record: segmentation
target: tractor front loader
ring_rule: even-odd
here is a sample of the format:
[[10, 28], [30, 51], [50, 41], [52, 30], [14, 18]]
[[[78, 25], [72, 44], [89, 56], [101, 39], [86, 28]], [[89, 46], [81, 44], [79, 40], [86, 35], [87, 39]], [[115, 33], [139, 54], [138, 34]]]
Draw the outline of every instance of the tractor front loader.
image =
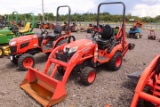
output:
[[[160, 55], [157, 55], [152, 61], [149, 65], [150, 66], [146, 67], [144, 71], [139, 74], [137, 78], [139, 77], [138, 83], [136, 87], [134, 96], [131, 103], [130, 107], [159, 107], [160, 105]], [[135, 74], [136, 77], [137, 75], [137, 73], [133, 73], [132, 76]]]
[[[152, 61], [144, 70], [145, 71], [140, 71], [134, 72], [128, 75], [128, 76], [131, 80], [132, 82], [137, 84], [136, 89], [135, 87], [134, 95], [132, 101], [130, 105], [130, 107], [160, 107], [160, 55], [157, 55]], [[108, 107], [107, 104], [106, 107]]]
[[[37, 69], [35, 69], [31, 67], [28, 68], [28, 72], [24, 80], [19, 86], [23, 89], [36, 100], [41, 104], [46, 107], [48, 107], [64, 100], [67, 94], [66, 93], [66, 89], [65, 91], [67, 81], [71, 73], [74, 72], [78, 73], [80, 77], [80, 81], [86, 85], [91, 85], [94, 81], [96, 77], [96, 72], [95, 68], [100, 65], [103, 64], [108, 64], [110, 69], [114, 71], [119, 70], [122, 64], [122, 59], [125, 55], [127, 51], [133, 49], [134, 45], [130, 43], [128, 44], [126, 40], [125, 27], [124, 16], [125, 18], [125, 5], [121, 2], [106, 2], [108, 3], [103, 3], [99, 4], [98, 8], [97, 19], [97, 27], [99, 24], [99, 14], [101, 5], [112, 4], [122, 4], [123, 8], [123, 19], [122, 26], [120, 26], [117, 34], [115, 36], [113, 33], [113, 29], [109, 25], [105, 25], [102, 29], [104, 33], [101, 34], [102, 38], [94, 39], [96, 38], [88, 39], [90, 38], [73, 41], [68, 44], [64, 44], [60, 46], [55, 48], [50, 55], [46, 64], [45, 68], [43, 72], [41, 72]], [[56, 73], [59, 73], [62, 77], [61, 81], [55, 77]], [[49, 72], [49, 68], [52, 66], [50, 65], [54, 65], [54, 67], [50, 75]]]

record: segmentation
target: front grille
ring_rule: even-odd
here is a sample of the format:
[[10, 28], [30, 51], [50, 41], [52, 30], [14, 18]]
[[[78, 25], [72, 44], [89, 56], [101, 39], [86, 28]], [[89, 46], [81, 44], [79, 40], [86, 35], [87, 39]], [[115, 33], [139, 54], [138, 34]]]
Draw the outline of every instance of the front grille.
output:
[[15, 53], [17, 50], [17, 46], [10, 46], [10, 49], [11, 53]]
[[20, 49], [21, 49], [28, 46], [29, 44], [29, 42], [25, 42], [27, 43], [24, 43], [20, 45]]

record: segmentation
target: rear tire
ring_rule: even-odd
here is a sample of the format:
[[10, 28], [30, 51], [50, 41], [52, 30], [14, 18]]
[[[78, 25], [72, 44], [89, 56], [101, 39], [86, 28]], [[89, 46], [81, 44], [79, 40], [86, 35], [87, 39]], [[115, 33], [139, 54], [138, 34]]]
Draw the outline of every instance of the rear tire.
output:
[[4, 50], [1, 46], [0, 48], [0, 57], [1, 59], [4, 55]]
[[49, 57], [51, 52], [45, 53], [47, 56], [48, 57]]
[[80, 77], [80, 81], [86, 85], [91, 85], [94, 81], [96, 77], [96, 73], [95, 69], [94, 69], [90, 67], [86, 67], [82, 69], [84, 70], [81, 71]]
[[32, 55], [28, 53], [21, 55], [18, 60], [18, 65], [20, 70], [27, 70], [27, 66], [28, 67], [31, 66], [29, 67], [34, 67], [35, 63], [35, 61]]
[[122, 60], [122, 56], [121, 52], [117, 51], [119, 52], [116, 52], [114, 56], [112, 58], [108, 63], [108, 66], [110, 70], [115, 71], [119, 70], [120, 66], [121, 68]]

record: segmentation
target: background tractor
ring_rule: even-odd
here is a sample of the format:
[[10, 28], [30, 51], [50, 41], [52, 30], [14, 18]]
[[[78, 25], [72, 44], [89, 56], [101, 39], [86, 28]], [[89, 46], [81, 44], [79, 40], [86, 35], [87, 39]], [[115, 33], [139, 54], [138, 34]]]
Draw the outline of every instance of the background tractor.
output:
[[129, 38], [133, 38], [138, 39], [142, 37], [141, 30], [141, 29], [143, 25], [145, 23], [137, 20], [133, 23], [133, 27], [131, 28], [130, 29], [127, 36]]
[[[12, 21], [9, 27], [6, 27], [0, 30], [0, 57], [1, 59], [4, 55], [8, 55], [10, 54], [10, 50], [8, 44], [12, 38], [19, 37], [17, 36], [25, 35], [34, 34], [34, 32], [32, 32], [34, 28], [34, 17], [33, 13], [31, 13], [32, 17], [32, 24], [29, 22], [27, 22], [24, 28], [25, 29], [19, 30], [17, 29], [19, 29], [18, 24], [18, 12], [15, 12], [15, 10], [12, 14]], [[16, 14], [15, 18], [16, 16], [16, 21], [13, 21], [14, 14], [15, 16]]]
[[9, 16], [5, 15], [4, 16], [0, 16], [0, 29], [4, 29], [2, 28], [7, 27], [9, 26]]
[[65, 34], [61, 34], [62, 30], [62, 25], [61, 27], [58, 23], [59, 9], [61, 7], [68, 7], [68, 27], [69, 29], [70, 20], [70, 14], [71, 12], [70, 7], [66, 6], [61, 6], [57, 8], [56, 27], [55, 25], [54, 32], [52, 33], [50, 33], [46, 30], [41, 29], [41, 34], [32, 34], [27, 36], [23, 36], [15, 38], [12, 39], [9, 44], [9, 47], [11, 51], [10, 57], [10, 61], [16, 64], [18, 64], [18, 66], [20, 69], [21, 70], [26, 70], [27, 67], [30, 66], [34, 67], [35, 63], [35, 61], [33, 55], [37, 53], [42, 52], [49, 55], [54, 48], [70, 41], [72, 37], [74, 41], [75, 40], [74, 36], [70, 36], [70, 32], [68, 28], [67, 30], [66, 28]]
[[20, 35], [25, 35], [34, 34], [36, 33], [32, 32], [35, 27], [35, 18], [33, 13], [29, 13], [27, 14], [31, 15], [32, 18], [31, 21], [26, 21], [25, 24], [24, 29], [19, 30], [18, 35], [17, 33], [18, 37]]
[[[105, 25], [102, 29], [101, 38], [95, 39], [94, 38], [82, 39], [74, 41], [68, 44], [64, 44], [54, 49], [50, 55], [46, 64], [45, 68], [43, 72], [38, 71], [38, 69], [35, 69], [31, 67], [28, 68], [28, 71], [26, 76], [24, 80], [20, 85], [23, 90], [24, 90], [42, 105], [45, 106], [49, 107], [64, 100], [66, 96], [66, 92], [65, 87], [68, 79], [71, 73], [71, 72], [75, 72], [79, 74], [80, 75], [80, 79], [85, 85], [89, 85], [93, 83], [96, 77], [96, 67], [102, 64], [108, 64], [108, 66], [111, 70], [115, 71], [119, 69], [120, 68], [122, 63], [122, 59], [125, 55], [128, 50], [129, 49], [133, 49], [134, 45], [132, 44], [128, 44], [126, 40], [125, 25], [124, 19], [125, 17], [125, 7], [124, 3], [120, 2], [108, 2], [106, 3], [102, 3], [98, 5], [97, 22], [97, 27], [99, 24], [99, 16], [100, 8], [102, 5], [109, 4], [122, 4], [123, 8], [123, 13], [122, 17], [123, 19], [122, 24], [119, 28], [118, 34], [114, 35], [114, 29], [109, 26], [111, 25]], [[62, 74], [62, 80], [57, 79], [56, 80], [55, 75], [57, 71], [61, 76]], [[52, 66], [50, 65], [54, 65], [52, 72], [51, 71], [49, 75], [49, 68]]]

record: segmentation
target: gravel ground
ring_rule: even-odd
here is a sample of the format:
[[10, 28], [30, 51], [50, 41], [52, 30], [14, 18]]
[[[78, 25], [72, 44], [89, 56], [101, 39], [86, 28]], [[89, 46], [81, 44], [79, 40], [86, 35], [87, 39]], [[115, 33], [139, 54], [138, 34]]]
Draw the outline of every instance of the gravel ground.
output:
[[[55, 107], [104, 107], [107, 103], [113, 105], [110, 107], [129, 107], [130, 104], [134, 93], [135, 85], [127, 78], [127, 74], [131, 73], [135, 71], [142, 71], [151, 61], [155, 56], [156, 55], [160, 53], [160, 49], [159, 48], [160, 42], [157, 41], [159, 40], [148, 40], [147, 37], [150, 31], [146, 30], [142, 30], [143, 35], [142, 39], [127, 39], [128, 42], [131, 42], [136, 44], [136, 46], [134, 50], [130, 51], [128, 51], [125, 57], [124, 57], [122, 65], [119, 71], [113, 72], [109, 71], [105, 66], [99, 66], [97, 69], [98, 73], [95, 81], [92, 85], [88, 86], [83, 86], [83, 85], [79, 83], [79, 78], [75, 75], [71, 75], [67, 83], [66, 87], [67, 93], [68, 95], [64, 101], [54, 106]], [[22, 90], [21, 90], [19, 85], [22, 81], [24, 78], [26, 74], [26, 72], [20, 71], [17, 70], [17, 66], [13, 65], [7, 57], [3, 57], [5, 58], [0, 59], [0, 103], [1, 107], [40, 107], [42, 106], [38, 103]], [[42, 71], [44, 67], [47, 60], [47, 56], [44, 54], [40, 53], [35, 55], [36, 60], [36, 64], [35, 68], [37, 68]], [[73, 33], [73, 34], [77, 39], [84, 38], [87, 33]], [[160, 35], [158, 35], [159, 31], [156, 31], [157, 37], [160, 38]]]

